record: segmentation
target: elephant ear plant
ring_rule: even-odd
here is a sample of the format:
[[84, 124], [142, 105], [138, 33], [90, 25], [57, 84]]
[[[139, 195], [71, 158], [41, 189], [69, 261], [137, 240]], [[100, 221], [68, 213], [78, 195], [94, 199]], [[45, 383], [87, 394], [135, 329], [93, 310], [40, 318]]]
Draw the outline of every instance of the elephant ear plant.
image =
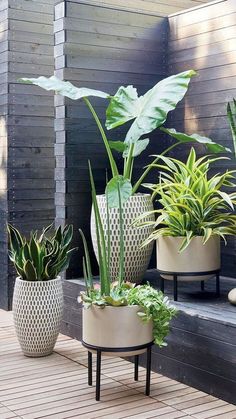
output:
[[36, 232], [31, 232], [29, 240], [22, 236], [16, 228], [9, 224], [8, 225], [8, 229], [10, 246], [9, 255], [10, 259], [13, 263], [17, 272], [22, 280], [29, 281], [47, 281], [55, 278], [64, 270], [68, 267], [71, 254], [75, 249], [70, 249], [70, 246], [73, 234], [73, 229], [72, 224], [63, 228], [59, 226], [52, 237], [47, 237], [46, 233], [51, 229], [51, 225], [44, 229], [41, 235]]
[[[78, 302], [82, 301], [85, 308], [88, 309], [93, 306], [97, 306], [103, 309], [107, 306], [119, 307], [124, 306], [138, 305], [141, 309], [138, 313], [140, 320], [146, 323], [152, 320], [153, 324], [153, 337], [156, 344], [160, 346], [166, 346], [164, 340], [169, 331], [169, 322], [176, 313], [176, 309], [170, 305], [168, 298], [163, 296], [161, 292], [154, 289], [148, 284], [135, 286], [136, 285], [125, 281], [124, 272], [124, 232], [123, 225], [122, 208], [129, 195], [129, 190], [130, 184], [123, 176], [119, 176], [106, 186], [108, 220], [106, 228], [106, 235], [102, 224], [98, 206], [94, 181], [90, 165], [89, 167], [91, 184], [92, 190], [92, 199], [95, 217], [99, 259], [98, 260], [99, 268], [100, 286], [94, 285], [87, 243], [83, 232], [80, 230], [84, 246], [84, 250], [85, 256], [83, 260], [84, 275], [86, 286], [86, 291], [81, 293]], [[111, 282], [109, 270], [110, 257], [109, 222], [109, 208], [119, 208], [119, 274], [116, 282]]]
[[[220, 236], [226, 241], [225, 235], [235, 235], [236, 229], [236, 216], [234, 213], [236, 202], [236, 192], [228, 193], [229, 188], [235, 189], [235, 175], [236, 171], [227, 171], [223, 174], [217, 173], [213, 176], [209, 176], [209, 172], [211, 165], [215, 162], [229, 158], [225, 157], [212, 158], [211, 156], [207, 156], [196, 159], [196, 153], [192, 147], [186, 163], [175, 159], [162, 156], [157, 156], [162, 160], [163, 164], [156, 164], [155, 166], [159, 171], [159, 181], [155, 184], [149, 184], [143, 185], [152, 191], [153, 199], [158, 198], [161, 208], [154, 211], [157, 217], [153, 224], [155, 229], [143, 245], [162, 236], [183, 237], [181, 246], [179, 250], [181, 252], [188, 247], [192, 239], [197, 236], [201, 236], [204, 245], [212, 236]], [[143, 219], [148, 214], [144, 214], [134, 221], [135, 226], [141, 226], [146, 223]]]
[[[121, 85], [114, 96], [107, 93], [92, 89], [84, 88], [78, 88], [69, 82], [63, 81], [54, 76], [47, 78], [42, 76], [38, 78], [23, 78], [19, 80], [25, 83], [37, 85], [46, 90], [52, 90], [61, 95], [69, 98], [75, 100], [83, 99], [92, 114], [101, 135], [107, 154], [109, 160], [112, 177], [120, 176], [113, 153], [114, 150], [122, 154], [124, 163], [122, 174], [133, 186], [130, 189], [130, 196], [136, 192], [151, 169], [150, 164], [145, 170], [141, 177], [133, 184], [133, 171], [134, 159], [138, 156], [145, 150], [149, 143], [149, 138], [142, 138], [147, 135], [164, 124], [170, 111], [174, 110], [179, 102], [183, 99], [187, 91], [191, 78], [196, 74], [194, 70], [189, 70], [161, 80], [142, 96], [139, 96], [136, 89], [131, 85], [125, 87]], [[123, 125], [129, 121], [133, 121], [125, 137], [124, 141], [109, 141], [105, 131], [92, 104], [88, 98], [90, 96], [108, 100], [108, 105], [106, 111], [106, 121], [105, 125], [108, 131]], [[207, 148], [209, 143], [213, 152], [226, 151], [223, 146], [214, 149], [215, 144], [211, 139], [195, 134], [184, 138], [181, 134], [178, 138], [172, 135], [177, 141], [165, 150], [162, 154], [165, 155], [172, 149], [182, 143], [191, 142], [197, 142], [204, 143]], [[157, 162], [158, 158], [153, 161], [153, 165]], [[171, 135], [171, 129], [169, 133]]]

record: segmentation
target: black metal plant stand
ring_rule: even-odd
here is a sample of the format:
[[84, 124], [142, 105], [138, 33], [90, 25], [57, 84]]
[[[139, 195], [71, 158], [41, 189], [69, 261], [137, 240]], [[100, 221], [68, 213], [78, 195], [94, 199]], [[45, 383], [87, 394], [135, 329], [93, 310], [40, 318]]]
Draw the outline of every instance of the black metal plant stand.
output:
[[[127, 352], [136, 351], [144, 349], [148, 350], [147, 351], [146, 368], [146, 386], [145, 393], [148, 397], [150, 394], [150, 390], [151, 368], [151, 348], [154, 342], [150, 342], [146, 344], [133, 347], [117, 348], [105, 348], [97, 346], [90, 345], [82, 341], [83, 346], [88, 349], [88, 385], [92, 387], [92, 352], [90, 351], [95, 351], [97, 356], [96, 361], [96, 401], [100, 401], [101, 377], [101, 357], [102, 353], [114, 352], [114, 356], [118, 352]], [[139, 359], [139, 355], [134, 355], [134, 380], [138, 382], [138, 373]]]
[[[181, 276], [202, 276], [215, 274], [216, 280], [216, 296], [219, 297], [220, 295], [220, 269], [208, 271], [200, 272], [173, 272], [158, 270], [157, 268], [157, 271], [161, 274], [173, 276], [173, 293], [174, 301], [178, 301], [178, 277]], [[164, 291], [164, 283], [165, 279], [161, 277], [160, 278], [160, 288], [163, 293]], [[204, 280], [202, 280], [201, 283], [201, 289], [203, 292], [204, 288]]]

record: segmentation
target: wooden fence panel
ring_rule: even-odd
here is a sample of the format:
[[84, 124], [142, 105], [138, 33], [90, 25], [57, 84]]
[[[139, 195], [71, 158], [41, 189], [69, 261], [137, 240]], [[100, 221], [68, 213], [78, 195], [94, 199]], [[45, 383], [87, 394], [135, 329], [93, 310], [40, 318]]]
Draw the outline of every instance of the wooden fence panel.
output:
[[[211, 4], [194, 11], [187, 11], [169, 18], [170, 27], [169, 42], [169, 72], [172, 74], [192, 68], [198, 72], [197, 76], [192, 81], [184, 102], [179, 106], [178, 111], [170, 115], [169, 124], [179, 130], [184, 130], [188, 133], [198, 132], [200, 134], [205, 135], [222, 144], [233, 149], [231, 134], [226, 114], [227, 102], [236, 97], [236, 66], [235, 62], [236, 56], [235, 44], [236, 36], [236, 1], [228, 0], [221, 3]], [[222, 259], [223, 273], [232, 277], [236, 277], [235, 239], [231, 239], [226, 247], [222, 245]], [[217, 170], [235, 169], [235, 158], [217, 165]], [[202, 147], [198, 147], [199, 153], [203, 152]]]
[[[65, 1], [56, 5], [54, 29], [55, 37], [55, 59], [56, 75], [77, 85], [98, 89], [113, 94], [121, 84], [133, 84], [138, 90], [141, 95], [166, 75], [167, 21], [155, 13], [149, 13], [149, 8], [142, 15], [135, 10], [136, 4], [129, 11], [115, 3], [112, 8], [100, 4], [69, 1]], [[75, 244], [79, 246], [79, 257], [75, 256], [67, 273], [67, 277], [77, 277], [82, 274], [81, 265], [82, 247], [78, 234], [78, 228], [83, 228], [87, 236], [89, 235], [89, 223], [91, 203], [87, 163], [90, 158], [93, 169], [98, 193], [104, 193], [106, 174], [108, 163], [104, 147], [94, 120], [83, 102], [74, 102], [57, 96], [55, 100], [56, 112], [55, 128], [56, 132], [56, 213], [57, 223], [61, 222], [65, 216], [65, 222], [73, 222], [75, 230]], [[91, 98], [91, 102], [104, 122], [106, 104], [104, 99]], [[136, 169], [139, 174], [147, 155], [158, 150], [157, 144], [155, 140], [144, 157], [137, 161]], [[124, 139], [126, 128], [109, 133], [116, 139]]]

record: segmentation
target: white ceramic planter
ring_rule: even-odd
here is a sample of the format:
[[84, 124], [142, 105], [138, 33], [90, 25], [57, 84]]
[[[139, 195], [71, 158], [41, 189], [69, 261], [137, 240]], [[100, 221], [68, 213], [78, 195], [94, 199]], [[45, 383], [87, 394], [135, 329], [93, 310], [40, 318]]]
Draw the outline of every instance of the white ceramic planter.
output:
[[[105, 348], [122, 348], [127, 347], [131, 348], [146, 344], [153, 340], [153, 322], [143, 323], [137, 314], [141, 309], [138, 305], [132, 306], [124, 306], [120, 307], [106, 306], [104, 309], [94, 306], [87, 308], [83, 308], [83, 342], [90, 345]], [[128, 352], [106, 352], [105, 355], [120, 356], [129, 356], [142, 353], [146, 351], [146, 349], [136, 351], [131, 350]]]
[[58, 336], [63, 312], [63, 296], [62, 281], [60, 277], [53, 280], [45, 281], [25, 281], [18, 277], [15, 283], [13, 298], [13, 316], [16, 333], [22, 350], [24, 355], [32, 357], [40, 357], [48, 355], [52, 352]]
[[[149, 194], [136, 194], [129, 198], [124, 205], [123, 211], [124, 229], [125, 266], [125, 280], [131, 282], [140, 283], [148, 267], [153, 248], [153, 243], [140, 249], [140, 247], [144, 240], [151, 234], [153, 227], [149, 226], [138, 228], [131, 226], [132, 221], [145, 212], [154, 210]], [[119, 210], [115, 208], [109, 210], [110, 229], [111, 241], [111, 254], [110, 269], [111, 277], [113, 281], [117, 280], [119, 269]], [[99, 195], [97, 198], [99, 208], [104, 229], [106, 232], [107, 220], [107, 212], [105, 195]], [[98, 254], [95, 223], [94, 214], [92, 209], [91, 220], [91, 233], [94, 251], [97, 258], [98, 258]], [[153, 220], [155, 219], [154, 215], [150, 215], [145, 220]]]
[[[157, 241], [157, 269], [170, 272], [201, 272], [219, 269], [221, 264], [220, 245], [220, 240], [219, 236], [212, 236], [203, 246], [202, 237], [199, 236], [192, 239], [189, 246], [181, 253], [179, 251], [183, 238], [181, 237], [164, 237], [159, 238]], [[189, 281], [206, 280], [211, 278], [215, 275], [206, 275], [204, 276], [178, 276], [178, 280]], [[173, 276], [165, 275], [161, 275], [165, 279], [173, 279]]]

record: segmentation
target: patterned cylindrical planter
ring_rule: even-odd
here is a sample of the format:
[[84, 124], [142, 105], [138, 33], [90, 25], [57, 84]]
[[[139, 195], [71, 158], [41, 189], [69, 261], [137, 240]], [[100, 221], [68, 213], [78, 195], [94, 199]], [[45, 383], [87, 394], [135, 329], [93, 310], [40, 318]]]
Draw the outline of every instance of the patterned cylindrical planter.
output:
[[[153, 242], [141, 248], [141, 245], [146, 238], [151, 234], [153, 227], [151, 226], [147, 226], [139, 228], [131, 226], [131, 224], [137, 217], [146, 212], [154, 210], [150, 195], [146, 194], [135, 194], [126, 201], [123, 208], [124, 231], [125, 267], [125, 280], [131, 282], [140, 283], [146, 270], [147, 270], [153, 248]], [[115, 281], [118, 277], [119, 267], [119, 209], [113, 208], [109, 210], [110, 231], [111, 253], [110, 267], [111, 279]], [[105, 232], [107, 229], [107, 214], [106, 199], [105, 195], [98, 195], [97, 199], [100, 213]], [[94, 214], [92, 209], [91, 220], [91, 233], [94, 251], [97, 258], [98, 258], [98, 254], [95, 223]], [[146, 216], [146, 221], [155, 219], [154, 214]]]
[[60, 277], [52, 280], [44, 281], [27, 281], [16, 277], [13, 299], [13, 314], [14, 324], [18, 340], [24, 355], [31, 357], [41, 357], [51, 354], [55, 345], [58, 335], [63, 312], [63, 296], [62, 281]]

